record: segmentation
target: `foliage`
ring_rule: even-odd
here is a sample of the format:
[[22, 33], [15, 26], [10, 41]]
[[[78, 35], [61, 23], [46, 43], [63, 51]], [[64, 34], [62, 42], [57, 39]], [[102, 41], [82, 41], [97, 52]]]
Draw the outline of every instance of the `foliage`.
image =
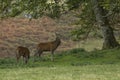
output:
[[[95, 13], [94, 15], [91, 3], [91, 0], [65, 0], [64, 4], [63, 2], [62, 4], [60, 0], [50, 0], [53, 2], [48, 2], [48, 0], [1, 0], [0, 5], [0, 16], [1, 18], [8, 17], [14, 17], [21, 14], [26, 15], [27, 13], [27, 17], [31, 19], [31, 18], [35, 18], [35, 19], [44, 15], [51, 16], [49, 17], [55, 18], [59, 18], [64, 11], [66, 12], [73, 11], [77, 11], [75, 10], [80, 9], [80, 12], [76, 14], [77, 18], [78, 16], [80, 20], [77, 23], [80, 27], [72, 32], [71, 31], [72, 35], [73, 36], [79, 40], [80, 39], [84, 39], [88, 37], [90, 32], [96, 31], [96, 35], [97, 33], [96, 29], [97, 30], [100, 28], [96, 27], [96, 23], [97, 25], [95, 18]], [[109, 20], [110, 24], [112, 24], [111, 20], [118, 23], [119, 23], [119, 20], [117, 21], [112, 20], [115, 16], [117, 18], [116, 14], [118, 15], [120, 12], [120, 0], [98, 0], [101, 8], [102, 6], [106, 13], [105, 14], [103, 17], [107, 17]]]
[[49, 4], [48, 10], [49, 8], [50, 13], [48, 13], [48, 16], [52, 18], [59, 18], [60, 16], [60, 8], [59, 3], [49, 3], [48, 6]]
[[67, 7], [70, 9], [68, 10], [73, 10], [77, 8], [79, 8], [80, 4], [85, 0], [68, 0], [66, 1]]
[[59, 3], [48, 3], [48, 0], [1, 0], [0, 5], [0, 14], [1, 18], [10, 17], [14, 17], [23, 13], [28, 14], [32, 16], [32, 18], [36, 18], [40, 17], [44, 15], [47, 15], [54, 18], [55, 17], [59, 17], [60, 13], [59, 15], [60, 12], [59, 9], [60, 11], [59, 7], [60, 9]]
[[[94, 15], [91, 6], [92, 8], [91, 4], [88, 3], [90, 2], [85, 2], [83, 3], [82, 3], [80, 7], [81, 11], [80, 14], [76, 14], [77, 17], [79, 17], [79, 21], [77, 21], [78, 24], [77, 25], [81, 26], [77, 28], [79, 29], [74, 30], [70, 33], [72, 33], [72, 36], [76, 36], [77, 39], [84, 39], [88, 37], [90, 32], [94, 30], [94, 33], [97, 27], [95, 25], [95, 16]], [[81, 36], [82, 34], [82, 38]]]
[[[78, 16], [80, 17], [80, 21], [79, 21], [81, 25], [82, 26], [84, 27], [89, 26], [90, 28], [94, 26], [94, 24], [93, 24], [95, 21], [94, 15], [91, 7], [91, 3], [90, 0], [67, 0], [64, 2], [62, 2], [58, 0], [50, 0], [53, 2], [48, 2], [48, 0], [1, 0], [0, 3], [0, 17], [2, 18], [7, 17], [11, 16], [9, 17], [14, 17], [23, 13], [25, 14], [23, 15], [28, 14], [32, 16], [32, 18], [37, 18], [42, 16], [45, 15], [49, 16], [53, 18], [59, 18], [62, 12], [63, 14], [63, 11], [68, 11], [75, 10], [80, 8], [81, 10], [81, 11]], [[119, 13], [120, 11], [120, 1], [118, 0], [101, 0], [100, 3], [100, 5], [104, 7], [104, 9], [106, 9], [109, 15], [110, 14]]]
[[[80, 27], [75, 30], [73, 30], [72, 35], [72, 36], [76, 36], [74, 37], [79, 40], [80, 39], [83, 39], [83, 35], [85, 39], [86, 38], [88, 37], [90, 32], [95, 32], [95, 34], [99, 34], [96, 30], [100, 29], [98, 28], [100, 27], [96, 27], [96, 23], [97, 25], [96, 21], [95, 16], [92, 9], [91, 0], [85, 0], [81, 1], [81, 5], [79, 1], [80, 6], [79, 4], [79, 9], [82, 9], [79, 11], [82, 11], [78, 14], [75, 15], [81, 19], [77, 22], [75, 23], [80, 26]], [[120, 16], [119, 15], [120, 11], [120, 1], [118, 0], [102, 0], [100, 1], [99, 2], [100, 6], [104, 8], [106, 12], [106, 15], [104, 15], [105, 18], [106, 16], [109, 20], [111, 24], [116, 24], [120, 22], [114, 17], [118, 17], [116, 15]], [[76, 2], [77, 4], [78, 2], [77, 0], [71, 1], [73, 0], [68, 0], [68, 4], [67, 2], [68, 5], [72, 5]], [[73, 10], [75, 10], [74, 8]], [[82, 38], [81, 37], [82, 34]]]

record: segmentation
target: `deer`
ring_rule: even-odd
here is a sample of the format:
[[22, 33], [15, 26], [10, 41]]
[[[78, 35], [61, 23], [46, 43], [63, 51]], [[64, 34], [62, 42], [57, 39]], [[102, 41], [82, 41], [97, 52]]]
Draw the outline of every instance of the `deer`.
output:
[[19, 46], [18, 45], [17, 50], [16, 57], [18, 63], [20, 61], [18, 60], [22, 57], [23, 57], [23, 61], [27, 64], [30, 57], [30, 52], [28, 48], [27, 47]]
[[46, 51], [50, 51], [51, 53], [51, 61], [54, 61], [53, 56], [54, 56], [54, 52], [58, 47], [61, 43], [61, 41], [59, 37], [57, 35], [55, 39], [56, 40], [49, 42], [39, 43], [37, 46], [37, 50], [34, 56], [40, 55], [38, 56], [41, 57], [41, 54]]

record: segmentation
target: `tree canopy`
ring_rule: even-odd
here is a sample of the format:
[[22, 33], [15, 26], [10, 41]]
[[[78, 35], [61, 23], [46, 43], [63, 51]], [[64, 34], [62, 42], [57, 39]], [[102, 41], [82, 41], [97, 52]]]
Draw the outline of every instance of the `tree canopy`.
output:
[[[35, 18], [35, 19], [40, 17], [44, 15], [54, 18], [59, 18], [63, 13], [68, 12], [72, 10], [80, 9], [80, 10], [79, 14], [76, 14], [79, 19], [78, 23], [81, 27], [78, 29], [73, 31], [72, 34], [77, 36], [76, 37], [76, 38], [80, 38], [80, 36], [78, 35], [85, 34], [85, 36], [88, 36], [90, 32], [99, 28], [100, 27], [104, 34], [104, 30], [102, 28], [103, 26], [105, 30], [107, 25], [108, 27], [109, 25], [108, 33], [111, 27], [112, 31], [111, 29], [111, 35], [115, 36], [113, 35], [113, 31], [114, 27], [112, 24], [118, 24], [120, 22], [116, 17], [120, 16], [120, 0], [1, 0], [0, 3], [0, 18], [13, 17], [23, 14], [23, 15], [27, 15], [27, 17], [31, 18]], [[100, 24], [99, 23], [100, 19], [105, 24], [104, 26]], [[108, 36], [106, 31], [103, 37]], [[104, 10], [101, 12], [96, 9]], [[98, 27], [97, 23], [98, 24], [101, 25]], [[93, 3], [96, 2], [97, 4], [97, 5]], [[112, 41], [109, 42], [113, 43]], [[104, 13], [104, 14], [102, 13], [103, 11]], [[97, 19], [98, 17], [99, 19], [99, 20]], [[107, 40], [109, 41], [108, 38]], [[117, 44], [116, 40], [115, 41]], [[111, 46], [113, 45], [108, 45]], [[116, 47], [115, 45], [114, 47]], [[102, 16], [99, 16], [100, 15]]]

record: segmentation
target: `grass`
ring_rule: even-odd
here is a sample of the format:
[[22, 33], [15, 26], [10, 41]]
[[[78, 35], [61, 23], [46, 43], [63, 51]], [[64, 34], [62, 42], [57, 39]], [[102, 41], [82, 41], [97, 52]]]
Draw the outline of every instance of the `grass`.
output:
[[89, 66], [66, 66], [62, 67], [58, 66], [50, 67], [44, 67], [28, 68], [21, 68], [13, 69], [9, 69], [3, 70], [5, 69], [0, 69], [1, 72], [0, 73], [1, 74], [0, 77], [1, 80], [119, 80], [120, 78], [120, 71], [119, 67], [120, 67], [119, 65], [93, 65], [95, 66], [91, 65], [87, 65]]
[[34, 62], [33, 59], [34, 57], [31, 58], [28, 64], [25, 65], [21, 59], [20, 63], [16, 63], [15, 59], [13, 58], [0, 59], [0, 80], [119, 80], [120, 78], [120, 49], [102, 50], [98, 50], [90, 52], [88, 52], [83, 49], [74, 49], [72, 50], [66, 51], [56, 54], [55, 55], [55, 61], [53, 62], [50, 61], [50, 55], [44, 55], [42, 59], [37, 58], [37, 61]]
[[102, 49], [103, 41], [102, 39], [87, 39], [89, 40], [85, 40], [78, 43], [77, 45], [78, 49], [79, 47], [82, 48], [83, 48], [88, 51], [93, 51], [95, 49], [101, 50]]

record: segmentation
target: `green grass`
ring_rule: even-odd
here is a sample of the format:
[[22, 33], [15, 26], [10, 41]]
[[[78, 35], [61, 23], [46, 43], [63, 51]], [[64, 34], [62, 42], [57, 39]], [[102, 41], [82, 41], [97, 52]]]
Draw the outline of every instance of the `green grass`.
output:
[[83, 49], [73, 49], [73, 50], [61, 52], [62, 53], [55, 54], [55, 61], [53, 62], [50, 61], [50, 55], [44, 55], [42, 59], [37, 58], [35, 62], [33, 61], [34, 57], [31, 58], [28, 64], [25, 65], [21, 59], [20, 63], [17, 63], [15, 59], [13, 58], [0, 59], [0, 80], [120, 80], [120, 49], [103, 50], [99, 51], [101, 50], [96, 51], [88, 52]]
[[47, 67], [43, 67], [29, 68], [25, 68], [9, 69], [0, 69], [1, 73], [0, 71], [0, 80], [119, 80], [120, 78], [120, 70], [119, 65], [89, 65], [87, 66], [64, 66], [60, 67], [62, 66]]

